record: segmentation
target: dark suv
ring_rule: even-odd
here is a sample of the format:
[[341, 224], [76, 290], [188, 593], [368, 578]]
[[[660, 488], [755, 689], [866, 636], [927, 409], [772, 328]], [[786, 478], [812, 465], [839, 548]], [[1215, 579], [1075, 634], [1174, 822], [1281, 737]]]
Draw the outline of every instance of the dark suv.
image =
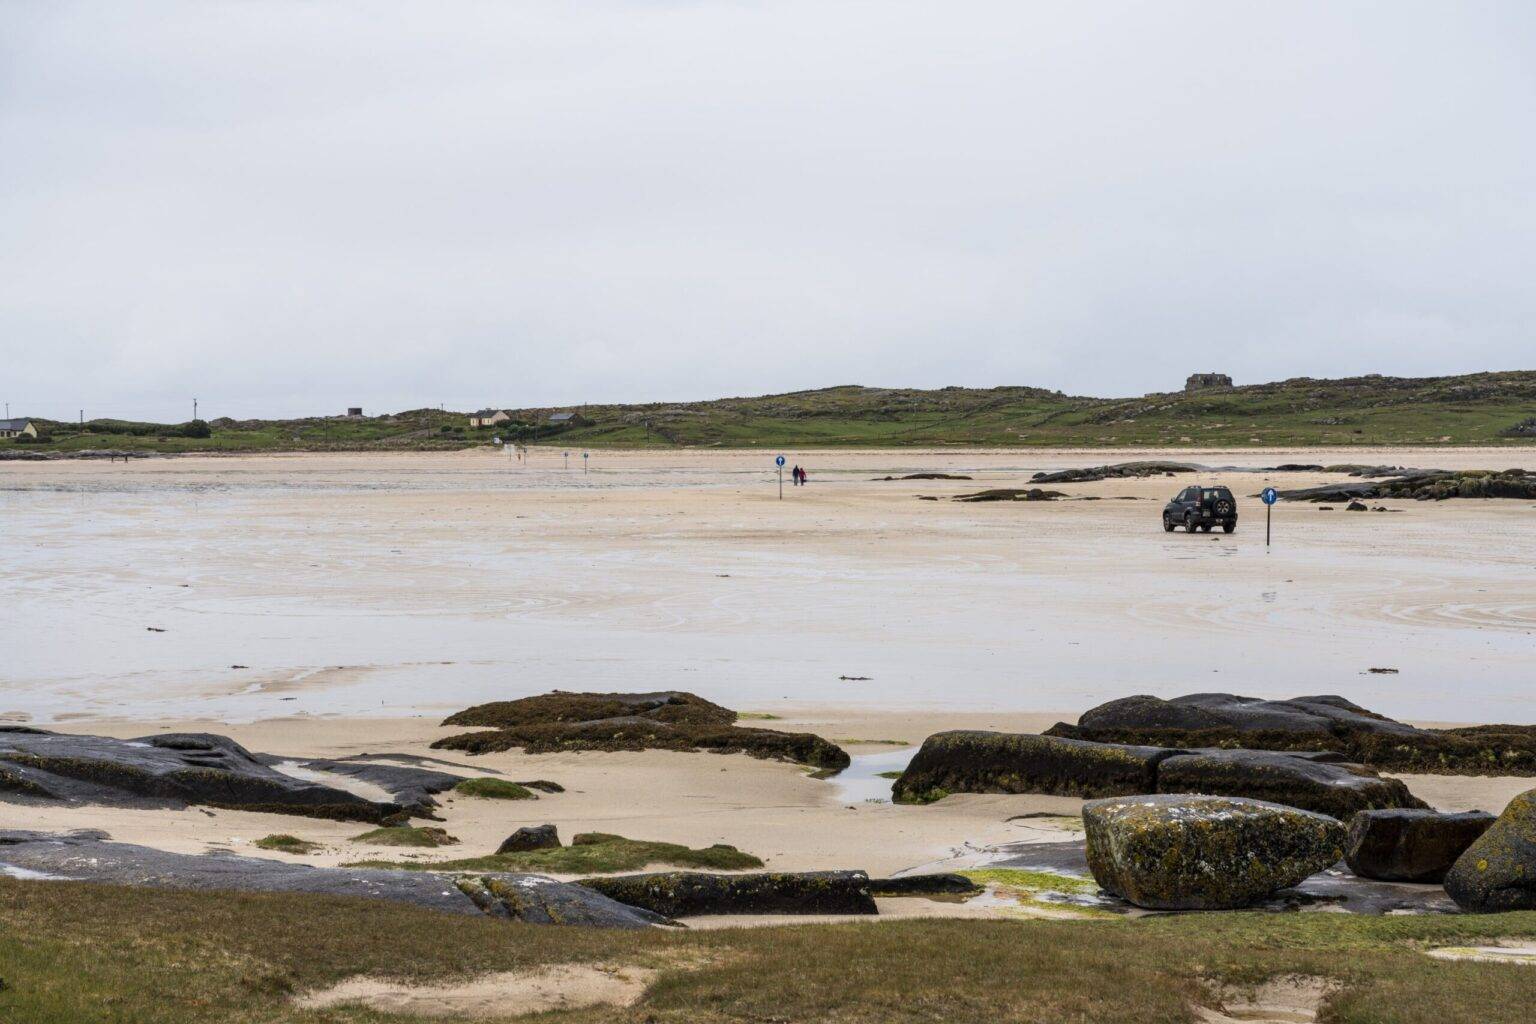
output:
[[1183, 490], [1165, 506], [1162, 516], [1165, 531], [1172, 532], [1176, 526], [1183, 525], [1190, 534], [1198, 529], [1209, 533], [1216, 524], [1229, 534], [1236, 529], [1237, 511], [1234, 495], [1227, 487], [1212, 487], [1190, 486]]

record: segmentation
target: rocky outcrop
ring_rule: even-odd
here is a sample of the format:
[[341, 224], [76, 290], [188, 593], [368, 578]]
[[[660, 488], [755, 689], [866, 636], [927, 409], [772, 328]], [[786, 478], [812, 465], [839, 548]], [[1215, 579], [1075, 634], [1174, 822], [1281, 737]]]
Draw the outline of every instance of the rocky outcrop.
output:
[[175, 890], [322, 894], [384, 900], [460, 914], [482, 913], [534, 923], [640, 928], [664, 922], [658, 915], [619, 903], [589, 888], [533, 875], [504, 873], [468, 876], [451, 885], [430, 872], [345, 868], [324, 868], [220, 853], [198, 856], [176, 854], [129, 844], [110, 842], [101, 832], [80, 832], [61, 835], [20, 831], [0, 831], [0, 864], [55, 880], [77, 880]]
[[450, 716], [443, 725], [488, 726], [493, 730], [467, 733], [438, 740], [432, 746], [482, 753], [521, 748], [533, 753], [569, 750], [703, 750], [785, 760], [836, 770], [848, 767], [851, 759], [841, 748], [815, 735], [737, 726], [735, 712], [690, 693], [674, 691], [651, 693], [556, 693], [476, 706]]
[[877, 897], [894, 897], [944, 895], [964, 895], [978, 893], [984, 888], [963, 875], [951, 873], [931, 873], [885, 878], [874, 878], [869, 880], [868, 886], [871, 894]]
[[1272, 800], [1299, 808], [1344, 817], [1360, 810], [1378, 807], [1424, 807], [1399, 780], [1384, 779], [1357, 765], [1342, 763], [1332, 754], [1209, 749], [1196, 750], [1093, 742], [1062, 737], [955, 730], [930, 736], [892, 787], [895, 802], [923, 803], [957, 792], [1034, 793], [1094, 798], [1153, 793], [1198, 793]]
[[952, 500], [960, 502], [1041, 501], [1053, 501], [1067, 496], [1064, 492], [1034, 488], [1021, 489], [1017, 488], [997, 488], [966, 494], [956, 495]]
[[1102, 888], [1140, 907], [1162, 910], [1232, 909], [1251, 905], [1334, 864], [1342, 854], [1346, 831], [1339, 822], [1327, 816], [1260, 801], [1209, 796], [1157, 795], [1090, 801], [1084, 807], [1088, 867]]
[[1536, 775], [1536, 726], [1496, 725], [1436, 730], [1416, 728], [1368, 710], [1338, 696], [1310, 696], [1275, 701], [1223, 693], [1191, 694], [1167, 700], [1143, 694], [1107, 702], [1084, 713], [1076, 726], [1060, 723], [1046, 731], [1048, 735], [1106, 742], [1182, 747], [1229, 747], [1289, 751], [1334, 751], [1344, 759], [1376, 769], [1410, 773]]
[[561, 845], [556, 826], [552, 824], [521, 827], [504, 840], [496, 850], [496, 854], [518, 853], [551, 848], [557, 848]]
[[1350, 819], [1345, 854], [1347, 865], [1359, 876], [1378, 880], [1424, 883], [1440, 883], [1453, 864], [1495, 821], [1494, 816], [1485, 812], [1443, 813], [1426, 809], [1379, 809], [1359, 812]]
[[1280, 496], [1288, 500], [1343, 502], [1352, 499], [1402, 498], [1420, 500], [1444, 500], [1450, 498], [1506, 498], [1528, 500], [1536, 497], [1536, 474], [1519, 468], [1500, 470], [1408, 470], [1369, 481], [1364, 480], [1279, 491]]
[[1444, 888], [1462, 909], [1474, 912], [1490, 912], [1536, 909], [1536, 790], [1531, 790], [1513, 799], [1492, 825], [1462, 853], [1445, 877]]
[[1065, 483], [1092, 482], [1115, 478], [1141, 478], [1194, 472], [1201, 468], [1193, 464], [1161, 461], [1137, 461], [1093, 467], [1068, 469], [1050, 472], [1036, 472], [1031, 479], [1037, 483]]
[[[337, 759], [313, 759], [296, 762], [302, 769], [350, 778], [377, 786], [389, 794], [391, 801], [414, 812], [424, 813], [437, 806], [436, 795], [451, 790], [463, 780], [463, 776], [419, 767], [349, 757]], [[273, 755], [259, 754], [254, 756], [264, 764], [279, 767], [289, 762]]]
[[829, 871], [798, 873], [717, 874], [692, 872], [672, 872], [589, 878], [579, 882], [628, 906], [640, 907], [668, 917], [680, 917], [719, 914], [877, 914], [877, 909], [870, 891], [870, 881], [863, 871]]
[[196, 733], [163, 734], [125, 741], [106, 737], [60, 734], [22, 726], [0, 726], [0, 799], [171, 808], [195, 805], [378, 823], [405, 810], [397, 803], [370, 801], [345, 790], [282, 774], [227, 737]]

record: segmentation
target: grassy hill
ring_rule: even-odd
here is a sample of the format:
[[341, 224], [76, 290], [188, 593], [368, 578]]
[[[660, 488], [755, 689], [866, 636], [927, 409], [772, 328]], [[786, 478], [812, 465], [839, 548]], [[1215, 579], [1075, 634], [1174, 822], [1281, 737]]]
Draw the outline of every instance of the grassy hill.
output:
[[1536, 370], [1426, 378], [1364, 377], [1328, 380], [1306, 378], [1193, 393], [1166, 393], [1126, 399], [1081, 398], [1029, 387], [897, 389], [846, 386], [778, 395], [699, 402], [584, 406], [579, 411], [585, 422], [564, 429], [548, 425], [548, 416], [560, 409], [517, 409], [519, 424], [469, 429], [466, 414], [425, 409], [362, 419], [323, 418], [277, 421], [212, 420], [210, 438], [183, 437], [183, 426], [94, 421], [84, 425], [39, 421], [53, 440], [29, 447], [36, 451], [106, 448], [190, 451], [449, 449], [485, 443], [494, 435], [548, 443], [610, 447], [899, 446], [1266, 446], [1484, 444], [1524, 445], [1536, 442]]

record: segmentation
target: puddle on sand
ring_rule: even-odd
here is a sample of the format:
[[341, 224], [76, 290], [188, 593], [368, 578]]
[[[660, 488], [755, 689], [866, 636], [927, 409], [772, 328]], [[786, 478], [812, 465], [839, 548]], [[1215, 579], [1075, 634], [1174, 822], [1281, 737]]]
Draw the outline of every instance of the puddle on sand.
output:
[[894, 779], [881, 777], [882, 772], [903, 772], [919, 748], [915, 746], [873, 754], [852, 756], [850, 767], [828, 780], [836, 789], [839, 800], [847, 804], [890, 802]]

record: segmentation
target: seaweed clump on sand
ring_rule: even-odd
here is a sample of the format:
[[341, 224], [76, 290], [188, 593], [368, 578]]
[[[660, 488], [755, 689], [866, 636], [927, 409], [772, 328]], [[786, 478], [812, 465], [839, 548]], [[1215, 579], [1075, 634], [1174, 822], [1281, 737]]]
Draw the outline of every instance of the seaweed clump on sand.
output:
[[1067, 496], [1064, 492], [1035, 488], [996, 488], [968, 494], [957, 495], [953, 500], [963, 502], [1028, 501], [1051, 501]]
[[816, 735], [738, 726], [736, 712], [690, 693], [678, 691], [633, 694], [615, 693], [575, 693], [556, 691], [548, 694], [475, 706], [446, 718], [443, 725], [488, 727], [489, 731], [464, 733], [436, 741], [432, 746], [481, 754], [520, 748], [530, 753], [581, 750], [620, 751], [654, 749], [748, 754], [760, 758], [784, 760], [839, 771], [851, 763], [846, 751]]

